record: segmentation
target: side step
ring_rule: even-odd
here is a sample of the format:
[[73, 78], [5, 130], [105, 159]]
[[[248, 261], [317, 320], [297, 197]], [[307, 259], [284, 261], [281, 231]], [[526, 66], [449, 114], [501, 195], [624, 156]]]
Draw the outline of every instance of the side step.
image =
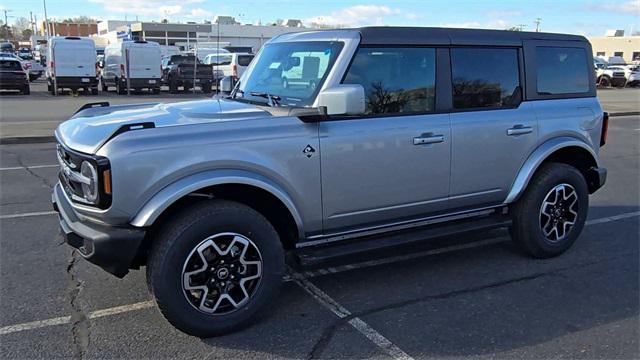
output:
[[507, 215], [495, 215], [455, 221], [399, 232], [393, 232], [346, 241], [302, 248], [295, 250], [295, 254], [301, 266], [306, 267], [316, 266], [331, 259], [346, 257], [361, 253], [371, 252], [387, 248], [419, 242], [430, 239], [438, 238], [461, 234], [511, 226], [511, 218]]

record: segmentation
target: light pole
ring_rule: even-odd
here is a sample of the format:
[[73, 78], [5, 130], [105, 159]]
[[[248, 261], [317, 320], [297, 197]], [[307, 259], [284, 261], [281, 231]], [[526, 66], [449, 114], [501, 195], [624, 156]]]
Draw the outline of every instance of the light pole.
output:
[[47, 41], [47, 45], [50, 37], [49, 24], [48, 20], [46, 4], [46, 0], [43, 0], [43, 4], [45, 20], [45, 33]]
[[540, 28], [540, 24], [542, 20], [539, 16], [534, 22], [536, 25], [536, 32], [539, 32]]

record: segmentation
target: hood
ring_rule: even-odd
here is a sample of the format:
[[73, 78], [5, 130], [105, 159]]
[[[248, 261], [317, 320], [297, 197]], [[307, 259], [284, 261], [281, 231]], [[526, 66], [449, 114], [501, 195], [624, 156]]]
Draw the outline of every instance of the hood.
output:
[[245, 120], [272, 116], [269, 112], [263, 110], [256, 106], [222, 99], [207, 99], [209, 100], [191, 101], [167, 104], [159, 103], [151, 103], [95, 107], [83, 110], [74, 115], [71, 119], [60, 124], [55, 132], [57, 139], [70, 148], [84, 153], [93, 154], [105, 143], [115, 135], [118, 130], [124, 127], [136, 125], [143, 127], [157, 127], [176, 126], [208, 122]]

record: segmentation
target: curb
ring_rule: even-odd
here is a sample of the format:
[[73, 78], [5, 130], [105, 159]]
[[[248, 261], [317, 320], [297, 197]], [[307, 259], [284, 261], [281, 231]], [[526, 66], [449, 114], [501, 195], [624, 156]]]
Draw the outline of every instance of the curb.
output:
[[624, 116], [631, 116], [640, 115], [640, 111], [632, 111], [630, 112], [623, 112], [609, 113], [610, 118], [611, 117]]
[[0, 138], [0, 145], [10, 145], [27, 144], [48, 143], [52, 143], [56, 141], [54, 136], [33, 136], [29, 137], [8, 137]]
[[[8, 137], [0, 138], [0, 145], [12, 145], [29, 144], [48, 143], [52, 143], [56, 141], [55, 136], [33, 136], [29, 137]], [[609, 116], [612, 117], [633, 116], [640, 115], [640, 111], [633, 111], [629, 112], [623, 112], [609, 113]]]

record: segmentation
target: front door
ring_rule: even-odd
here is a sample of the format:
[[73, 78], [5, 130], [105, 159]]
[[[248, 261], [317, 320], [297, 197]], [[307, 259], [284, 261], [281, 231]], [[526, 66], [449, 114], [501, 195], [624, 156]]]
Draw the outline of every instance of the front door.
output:
[[320, 123], [320, 136], [322, 181], [323, 217], [325, 233], [332, 233], [414, 219], [446, 209], [449, 189], [451, 135], [450, 131], [449, 114], [434, 114], [435, 104], [435, 48], [397, 48], [363, 47], [358, 50], [343, 82], [347, 84], [360, 84], [365, 88], [366, 100], [366, 114], [356, 118], [331, 119]]

